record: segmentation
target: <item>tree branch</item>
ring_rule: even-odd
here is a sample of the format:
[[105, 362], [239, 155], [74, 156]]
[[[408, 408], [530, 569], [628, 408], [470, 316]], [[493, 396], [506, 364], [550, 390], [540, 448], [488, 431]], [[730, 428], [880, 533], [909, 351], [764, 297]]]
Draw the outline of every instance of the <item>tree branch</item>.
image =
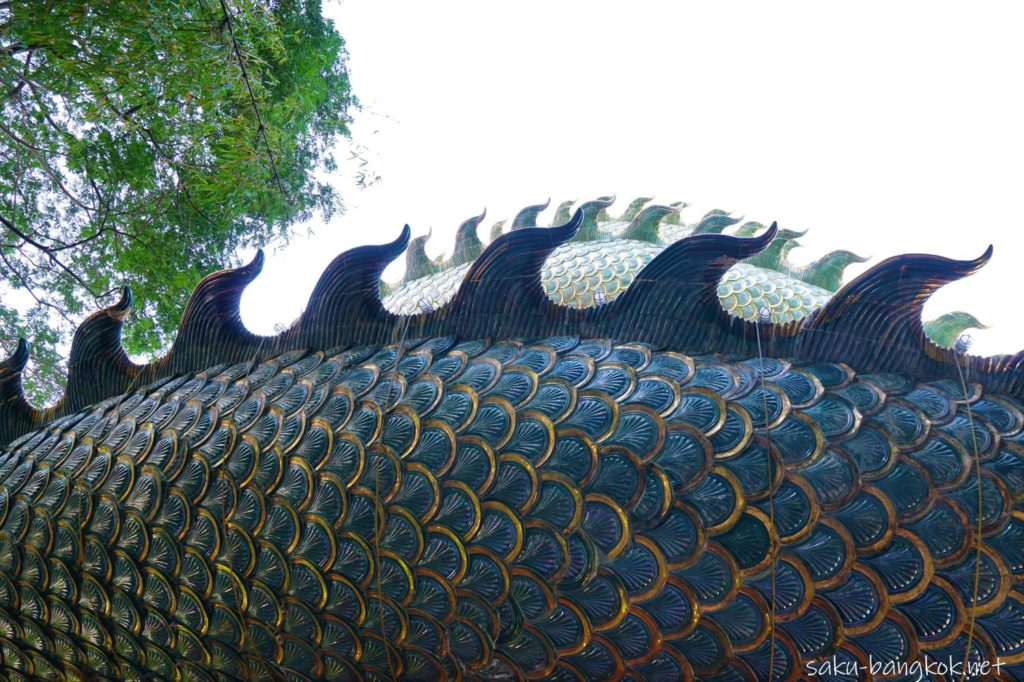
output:
[[274, 156], [267, 137], [266, 131], [248, 75], [243, 57], [235, 36], [226, 0], [220, 0], [220, 4], [235, 54], [239, 64], [240, 68], [258, 124], [258, 131], [261, 135], [269, 157], [269, 161], [273, 176], [280, 192], [287, 199], [287, 194], [284, 189], [282, 182], [277, 170]]
[[10, 221], [0, 214], [0, 221], [6, 228], [24, 241], [45, 254], [50, 261], [61, 269], [66, 273], [87, 292], [94, 298], [100, 298], [101, 294], [96, 293], [92, 289], [78, 274], [73, 271], [54, 255], [52, 249], [38, 242], [31, 237], [20, 230]]

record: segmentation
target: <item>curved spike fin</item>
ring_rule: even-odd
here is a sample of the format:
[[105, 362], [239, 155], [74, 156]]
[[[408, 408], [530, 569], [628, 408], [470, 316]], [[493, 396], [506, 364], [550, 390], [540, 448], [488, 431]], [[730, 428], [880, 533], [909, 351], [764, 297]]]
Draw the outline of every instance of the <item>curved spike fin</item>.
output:
[[624, 213], [617, 219], [623, 221], [632, 221], [640, 212], [646, 204], [653, 200], [653, 197], [638, 197], [629, 203]]
[[568, 200], [559, 204], [552, 219], [551, 227], [562, 225], [568, 223], [571, 218], [570, 208], [576, 203], [576, 200]]
[[989, 261], [993, 250], [990, 245], [981, 256], [973, 260], [960, 261], [932, 255], [913, 254], [889, 258], [870, 269], [845, 286], [824, 306], [805, 319], [796, 343], [796, 351], [802, 355], [811, 355], [818, 359], [841, 361], [858, 367], [859, 371], [897, 371], [910, 375], [927, 374], [935, 371], [935, 364], [951, 357], [926, 338], [920, 314], [926, 301], [941, 286], [974, 273]]
[[504, 232], [504, 226], [506, 222], [504, 219], [493, 224], [490, 230], [489, 238], [490, 238], [491, 243]]
[[442, 269], [440, 265], [428, 257], [425, 250], [425, 245], [432, 235], [432, 227], [426, 235], [422, 235], [411, 240], [406, 251], [406, 270], [401, 283], [406, 283], [438, 272]]
[[659, 243], [658, 236], [658, 227], [662, 219], [669, 215], [678, 214], [681, 208], [661, 205], [653, 205], [645, 208], [637, 213], [622, 234], [623, 239], [631, 239], [653, 243]]
[[[669, 225], [682, 225], [681, 218], [679, 211], [666, 217], [663, 221], [664, 224]], [[677, 206], [680, 211], [690, 205], [682, 201], [677, 201], [669, 204], [670, 207], [677, 208]]]
[[847, 250], [836, 250], [826, 254], [806, 267], [800, 269], [796, 276], [803, 281], [830, 291], [837, 291], [842, 285], [844, 271], [850, 264], [867, 262], [867, 258], [862, 257]]
[[133, 299], [130, 287], [122, 288], [122, 296], [118, 302], [91, 315], [78, 327], [72, 341], [68, 362], [68, 376], [63, 405], [65, 412], [74, 412], [106, 397], [124, 391], [129, 386], [140, 368], [131, 362], [121, 343], [121, 335], [124, 322], [130, 313]]
[[923, 323], [923, 331], [930, 340], [940, 347], [949, 349], [954, 348], [961, 335], [969, 329], [986, 329], [990, 327], [982, 323], [972, 314], [962, 311], [954, 311]]
[[168, 355], [164, 360], [173, 371], [182, 371], [209, 366], [228, 361], [237, 361], [252, 355], [252, 350], [260, 345], [261, 338], [248, 331], [242, 322], [240, 312], [240, 300], [245, 287], [259, 275], [264, 262], [263, 250], [258, 250], [251, 262], [238, 268], [222, 270], [206, 276], [195, 288], [185, 308], [176, 338]]
[[582, 224], [575, 236], [573, 241], [594, 241], [600, 238], [597, 225], [599, 213], [615, 202], [615, 195], [610, 196], [603, 196], [591, 201], [585, 202], [577, 209], [582, 212], [583, 218]]
[[793, 268], [788, 261], [788, 255], [790, 251], [800, 245], [796, 238], [804, 235], [807, 231], [799, 232], [786, 229], [781, 229], [778, 233], [774, 241], [763, 251], [745, 261], [748, 264], [785, 273], [791, 273]]
[[[732, 236], [747, 238], [751, 237], [766, 227], [762, 223], [754, 221], [748, 221], [736, 229], [732, 234]], [[786, 230], [781, 231], [786, 233]]]
[[41, 412], [33, 408], [26, 400], [22, 383], [22, 375], [27, 365], [29, 357], [28, 342], [23, 338], [18, 340], [17, 346], [10, 356], [0, 362], [0, 447], [2, 447], [41, 422]]
[[394, 317], [384, 309], [379, 292], [380, 277], [386, 267], [406, 249], [410, 242], [411, 229], [406, 224], [396, 240], [386, 244], [356, 247], [337, 256], [327, 267], [314, 288], [304, 312], [294, 327], [286, 333], [296, 341], [287, 346], [326, 348], [346, 344], [359, 333], [389, 323]]
[[447, 307], [438, 312], [443, 314], [446, 334], [481, 335], [495, 335], [504, 334], [529, 335], [532, 328], [542, 332], [557, 306], [546, 296], [541, 283], [541, 271], [546, 260], [554, 249], [572, 239], [583, 223], [584, 213], [581, 207], [565, 225], [549, 228], [526, 228], [505, 234], [489, 246], [470, 268], [454, 298]]
[[483, 251], [483, 245], [477, 233], [478, 227], [486, 216], [486, 208], [479, 215], [466, 220], [457, 228], [455, 245], [452, 256], [444, 265], [442, 269], [446, 269], [459, 266], [472, 261]]
[[[550, 198], [542, 204], [529, 205], [520, 210], [514, 218], [511, 226], [511, 230], [515, 230], [527, 227], [536, 227], [536, 221], [538, 214], [547, 208], [550, 203]], [[568, 215], [566, 221], [562, 221], [567, 223]], [[559, 210], [562, 210], [560, 205]]]
[[718, 301], [717, 288], [722, 276], [732, 265], [766, 248], [776, 236], [777, 226], [774, 222], [765, 234], [752, 238], [740, 238], [728, 235], [708, 234], [687, 237], [668, 246], [642, 269], [628, 288], [609, 305], [608, 315], [611, 337], [623, 331], [633, 335], [635, 330], [659, 343], [678, 342], [678, 347], [707, 348], [710, 340], [730, 330], [728, 315]]
[[725, 228], [737, 223], [742, 218], [734, 218], [727, 213], [719, 209], [714, 209], [706, 214], [694, 227], [690, 235], [695, 235], [711, 233], [721, 233]]

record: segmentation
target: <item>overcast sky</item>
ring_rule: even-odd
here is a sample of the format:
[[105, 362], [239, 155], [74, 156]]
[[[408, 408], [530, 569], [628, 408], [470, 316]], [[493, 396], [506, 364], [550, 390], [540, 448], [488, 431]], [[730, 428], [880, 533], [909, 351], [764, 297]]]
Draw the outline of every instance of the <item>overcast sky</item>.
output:
[[[348, 42], [353, 89], [365, 107], [355, 118], [352, 144], [361, 146], [380, 182], [366, 190], [356, 189], [350, 163], [330, 178], [344, 194], [349, 210], [276, 252], [270, 250], [264, 272], [243, 297], [243, 319], [256, 332], [296, 318], [323, 267], [340, 251], [359, 244], [391, 241], [406, 222], [417, 235], [433, 228], [428, 254], [450, 253], [456, 225], [487, 207], [486, 228], [527, 204], [618, 194], [617, 212], [636, 195], [654, 195], [657, 202], [688, 201], [684, 216], [691, 223], [713, 207], [809, 233], [790, 260], [806, 263], [830, 249], [847, 248], [877, 261], [902, 252], [927, 252], [972, 259], [993, 243], [996, 255], [981, 273], [942, 289], [926, 307], [926, 319], [957, 308], [970, 311], [994, 328], [975, 334], [974, 354], [1012, 353], [1024, 347], [1024, 316], [1019, 312], [1024, 261], [1020, 200], [1024, 177], [1024, 94], [1022, 88], [1024, 5], [1017, 3], [852, 3], [844, 10], [831, 3], [518, 2], [510, 3], [349, 0], [324, 6]], [[398, 279], [402, 267], [389, 268], [385, 278]]]

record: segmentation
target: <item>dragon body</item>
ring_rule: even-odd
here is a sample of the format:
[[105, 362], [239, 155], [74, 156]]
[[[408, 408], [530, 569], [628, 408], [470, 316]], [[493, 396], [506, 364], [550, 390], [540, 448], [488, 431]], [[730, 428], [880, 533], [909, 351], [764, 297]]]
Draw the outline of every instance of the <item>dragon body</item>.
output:
[[[913, 254], [880, 263], [836, 292], [801, 304], [804, 313], [784, 319], [770, 294], [814, 284], [749, 263], [780, 237], [775, 225], [759, 236], [699, 231], [669, 245], [619, 244], [614, 263], [574, 238], [587, 223], [580, 210], [566, 224], [547, 229], [520, 225], [454, 268], [426, 271], [380, 298], [380, 273], [409, 243], [408, 227], [395, 243], [343, 253], [325, 271], [302, 317], [278, 337], [253, 336], [239, 322], [238, 298], [263, 261], [209, 276], [194, 293], [171, 352], [148, 366], [131, 363], [118, 343], [131, 296], [85, 320], [72, 347], [67, 393], [59, 405], [37, 410], [19, 392], [27, 346], [0, 364], [0, 650], [6, 679], [419, 679], [682, 680], [913, 679], [910, 666], [931, 661], [969, 663], [967, 679], [1024, 677], [1024, 355], [978, 358], [930, 341], [919, 316], [927, 294], [985, 264]], [[721, 302], [734, 294], [767, 301], [775, 316], [766, 322], [744, 301], [728, 311]], [[408, 285], [427, 278], [448, 298], [421, 304]], [[936, 326], [949, 337], [963, 319]]]

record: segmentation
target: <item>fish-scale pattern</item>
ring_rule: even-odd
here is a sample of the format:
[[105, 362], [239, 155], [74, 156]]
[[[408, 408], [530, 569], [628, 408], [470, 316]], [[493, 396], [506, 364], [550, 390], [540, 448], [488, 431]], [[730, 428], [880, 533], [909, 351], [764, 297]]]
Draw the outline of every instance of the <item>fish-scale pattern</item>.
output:
[[[541, 274], [544, 291], [555, 304], [584, 308], [612, 301], [626, 289], [647, 263], [663, 250], [665, 246], [630, 240], [618, 239], [593, 242], [574, 242], [557, 247], [546, 262]], [[756, 319], [759, 310], [766, 305], [772, 312], [775, 323], [800, 319], [826, 303], [832, 294], [828, 291], [774, 271], [746, 264], [739, 263], [727, 271], [720, 284], [718, 294], [723, 307], [732, 314], [751, 320]], [[470, 265], [464, 265], [405, 283], [383, 299], [384, 308], [394, 313], [414, 314], [439, 307], [451, 301]]]
[[728, 270], [719, 284], [718, 295], [723, 307], [731, 314], [750, 320], [756, 319], [761, 307], [768, 307], [772, 313], [772, 321], [781, 323], [801, 319], [828, 302], [832, 295], [829, 291], [773, 271], [743, 263], [739, 263]]
[[384, 308], [394, 313], [409, 315], [436, 309], [448, 303], [454, 296], [472, 263], [467, 263], [460, 266], [447, 269], [441, 272], [425, 276], [401, 285], [382, 299]]
[[696, 357], [604, 340], [559, 337], [530, 342], [436, 339], [396, 346], [286, 353], [262, 364], [212, 368], [111, 399], [20, 439], [0, 455], [0, 649], [7, 679], [211, 679], [460, 679], [767, 679], [798, 679], [809, 661], [902, 661], [963, 656], [1004, 663], [1003, 674], [1020, 674], [1024, 656], [1024, 419], [1017, 401], [948, 382], [914, 385], [898, 376], [857, 376], [845, 365]]

